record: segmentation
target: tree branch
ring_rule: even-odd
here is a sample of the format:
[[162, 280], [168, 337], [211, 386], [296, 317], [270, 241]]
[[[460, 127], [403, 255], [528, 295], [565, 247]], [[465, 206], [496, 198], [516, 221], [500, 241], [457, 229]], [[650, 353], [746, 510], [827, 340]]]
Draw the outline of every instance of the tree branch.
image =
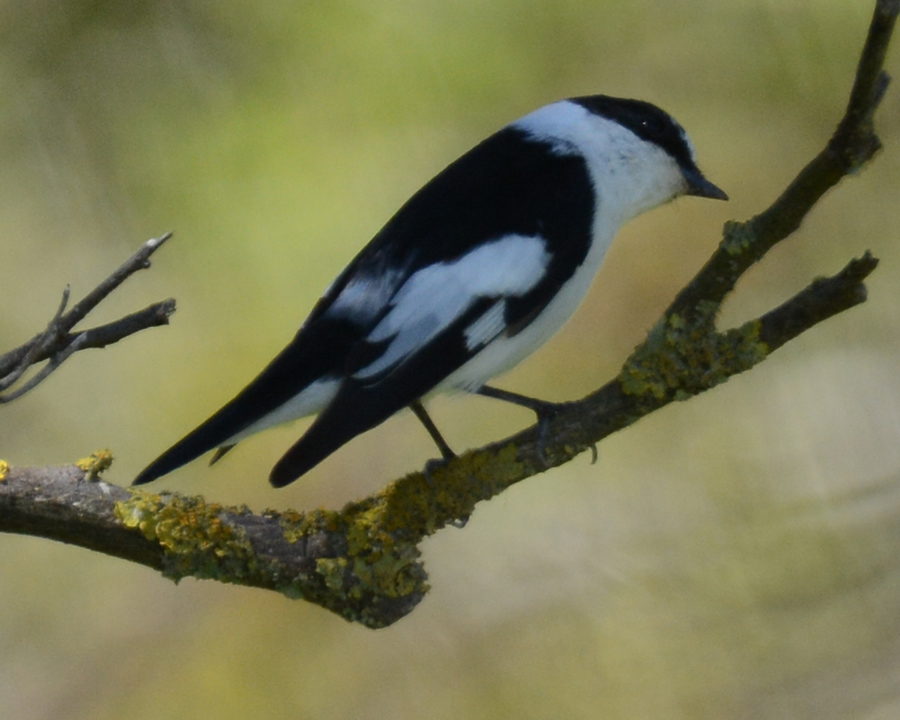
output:
[[229, 508], [174, 494], [153, 494], [88, 481], [106, 458], [89, 459], [78, 468], [6, 469], [6, 479], [0, 483], [0, 530], [51, 537], [144, 564], [176, 579], [189, 575], [266, 588], [309, 600], [369, 627], [384, 627], [411, 611], [427, 591], [426, 573], [419, 560], [418, 542], [447, 524], [464, 522], [478, 502], [489, 499], [519, 481], [565, 463], [619, 429], [672, 402], [693, 397], [762, 362], [772, 352], [815, 325], [866, 300], [864, 281], [878, 263], [868, 252], [831, 278], [819, 279], [780, 306], [737, 328], [717, 330], [715, 320], [722, 303], [745, 271], [796, 229], [823, 194], [868, 162], [881, 147], [871, 120], [889, 82], [881, 67], [900, 7], [900, 0], [878, 0], [845, 115], [829, 142], [768, 209], [746, 222], [727, 223], [719, 247], [630, 356], [615, 379], [582, 400], [566, 404], [543, 431], [536, 426], [442, 464], [401, 478], [368, 498], [337, 511], [251, 513], [247, 508]]
[[77, 324], [114, 290], [136, 271], [150, 267], [149, 257], [170, 238], [173, 233], [168, 233], [159, 238], [149, 240], [130, 258], [70, 310], [66, 312], [70, 291], [68, 285], [64, 290], [60, 306], [45, 330], [23, 345], [0, 356], [0, 391], [6, 391], [21, 380], [29, 368], [40, 362], [47, 361], [46, 365], [26, 382], [0, 396], [0, 404], [11, 402], [36, 387], [77, 351], [89, 348], [102, 348], [146, 328], [167, 324], [170, 316], [175, 310], [175, 301], [170, 299], [154, 304], [143, 310], [102, 326], [74, 333], [69, 331]]

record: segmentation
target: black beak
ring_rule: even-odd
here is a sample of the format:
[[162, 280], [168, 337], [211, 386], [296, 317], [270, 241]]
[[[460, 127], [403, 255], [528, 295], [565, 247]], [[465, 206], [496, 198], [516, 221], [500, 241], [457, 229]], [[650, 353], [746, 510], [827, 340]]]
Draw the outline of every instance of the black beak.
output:
[[688, 195], [713, 199], [725, 200], [729, 199], [726, 193], [705, 178], [697, 168], [683, 169], [683, 173], [688, 185], [686, 193]]

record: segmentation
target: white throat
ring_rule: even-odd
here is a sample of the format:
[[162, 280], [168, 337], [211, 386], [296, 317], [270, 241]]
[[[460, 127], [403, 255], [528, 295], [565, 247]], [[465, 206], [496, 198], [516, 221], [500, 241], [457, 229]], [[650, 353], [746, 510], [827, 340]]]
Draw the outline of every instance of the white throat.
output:
[[544, 107], [523, 117], [512, 125], [537, 140], [548, 143], [558, 155], [581, 155], [585, 161], [599, 198], [598, 220], [607, 226], [596, 236], [599, 241], [611, 230], [609, 241], [621, 224], [684, 193], [687, 188], [685, 179], [675, 160], [658, 145], [644, 140], [616, 121], [595, 114], [577, 103], [565, 100]]

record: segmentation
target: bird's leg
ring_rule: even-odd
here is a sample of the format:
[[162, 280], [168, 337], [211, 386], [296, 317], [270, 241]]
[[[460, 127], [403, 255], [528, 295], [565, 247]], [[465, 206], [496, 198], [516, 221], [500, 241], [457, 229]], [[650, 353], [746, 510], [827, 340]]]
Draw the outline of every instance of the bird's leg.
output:
[[416, 400], [408, 405], [415, 415], [425, 428], [437, 446], [442, 456], [445, 461], [456, 457], [456, 455], [449, 446], [442, 436], [420, 401]]
[[537, 454], [546, 466], [547, 460], [544, 454], [544, 448], [550, 420], [565, 407], [566, 403], [554, 403], [533, 398], [516, 393], [484, 385], [476, 391], [479, 395], [500, 400], [528, 408], [537, 414], [538, 421], [538, 435]]
[[516, 393], [484, 385], [475, 392], [483, 396], [500, 400], [525, 407], [535, 412], [541, 422], [549, 419], [556, 414], [564, 407], [565, 403], [554, 403], [533, 398]]

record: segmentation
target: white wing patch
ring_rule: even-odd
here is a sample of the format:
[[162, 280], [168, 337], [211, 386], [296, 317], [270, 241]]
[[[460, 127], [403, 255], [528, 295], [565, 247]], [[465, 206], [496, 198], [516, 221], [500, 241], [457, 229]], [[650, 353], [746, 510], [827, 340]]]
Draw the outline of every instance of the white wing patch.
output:
[[[485, 297], [521, 296], [531, 289], [543, 278], [550, 259], [544, 240], [539, 236], [507, 235], [497, 240], [481, 245], [453, 262], [436, 263], [413, 273], [392, 298], [390, 310], [368, 336], [367, 340], [374, 343], [390, 341], [382, 356], [355, 374], [356, 379], [367, 379], [397, 365], [426, 345], [461, 316], [478, 300]], [[471, 349], [487, 340], [488, 320], [479, 325], [481, 319], [470, 326], [466, 339]], [[493, 326], [502, 323], [502, 313], [489, 320]], [[476, 336], [480, 342], [471, 343]]]
[[466, 348], [471, 351], [480, 348], [498, 336], [505, 328], [505, 319], [506, 301], [502, 299], [496, 302], [465, 330]]
[[353, 277], [342, 290], [327, 311], [327, 315], [334, 317], [344, 318], [363, 325], [377, 317], [381, 313], [393, 294], [398, 283], [402, 280], [403, 271], [396, 270], [387, 270], [375, 276], [369, 276], [362, 274]]

